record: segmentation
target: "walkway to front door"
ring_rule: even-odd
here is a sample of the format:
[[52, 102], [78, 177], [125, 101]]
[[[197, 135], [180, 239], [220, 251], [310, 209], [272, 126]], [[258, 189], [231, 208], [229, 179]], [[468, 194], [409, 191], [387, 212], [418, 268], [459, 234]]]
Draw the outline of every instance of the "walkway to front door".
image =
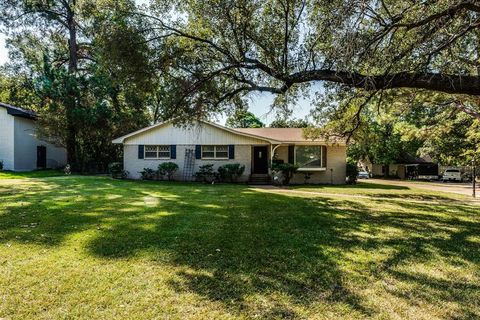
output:
[[268, 147], [266, 146], [254, 146], [253, 149], [253, 172], [251, 173], [258, 174], [267, 174], [268, 172]]

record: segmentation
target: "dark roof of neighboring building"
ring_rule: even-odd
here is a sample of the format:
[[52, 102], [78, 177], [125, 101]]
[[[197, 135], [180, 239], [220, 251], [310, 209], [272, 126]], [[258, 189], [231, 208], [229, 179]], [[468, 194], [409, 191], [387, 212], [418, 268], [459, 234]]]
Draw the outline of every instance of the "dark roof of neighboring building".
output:
[[406, 164], [429, 164], [433, 163], [433, 162], [432, 158], [428, 155], [425, 155], [421, 157], [416, 156], [409, 154], [405, 154], [399, 159], [397, 159], [397, 163]]
[[12, 115], [13, 116], [17, 116], [26, 118], [31, 119], [36, 119], [37, 115], [34, 111], [28, 110], [18, 107], [0, 102], [0, 107], [2, 107], [6, 108], [8, 114]]

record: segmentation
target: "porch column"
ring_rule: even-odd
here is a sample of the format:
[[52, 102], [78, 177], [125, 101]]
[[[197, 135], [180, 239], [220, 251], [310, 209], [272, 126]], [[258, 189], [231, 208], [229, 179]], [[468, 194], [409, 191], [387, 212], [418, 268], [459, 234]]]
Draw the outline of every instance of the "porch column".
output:
[[271, 176], [272, 172], [272, 168], [274, 155], [277, 148], [281, 146], [281, 144], [278, 144], [274, 146], [272, 143], [270, 146], [271, 149], [270, 154], [270, 158], [269, 173]]

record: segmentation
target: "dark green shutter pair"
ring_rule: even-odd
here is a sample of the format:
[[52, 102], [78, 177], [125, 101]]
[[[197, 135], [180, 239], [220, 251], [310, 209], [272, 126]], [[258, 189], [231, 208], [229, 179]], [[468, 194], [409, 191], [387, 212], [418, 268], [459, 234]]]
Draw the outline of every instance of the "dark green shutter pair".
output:
[[[138, 145], [138, 159], [144, 159], [144, 145]], [[170, 148], [170, 158], [172, 159], [176, 159], [176, 145], [171, 145]]]

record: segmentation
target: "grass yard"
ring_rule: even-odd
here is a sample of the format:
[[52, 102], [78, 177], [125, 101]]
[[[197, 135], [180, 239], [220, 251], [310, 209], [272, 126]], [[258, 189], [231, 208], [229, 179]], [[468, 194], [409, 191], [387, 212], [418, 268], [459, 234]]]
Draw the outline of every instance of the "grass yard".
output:
[[0, 318], [11, 319], [155, 319], [303, 318], [316, 319], [363, 318], [386, 319], [471, 319], [480, 317], [480, 206], [460, 196], [361, 183], [353, 187], [298, 187], [287, 190], [250, 188], [246, 186], [120, 181], [102, 177], [65, 176], [31, 178], [0, 172]]
[[0, 179], [5, 179], [26, 178], [41, 178], [59, 176], [63, 176], [65, 175], [63, 171], [55, 170], [34, 170], [36, 171], [24, 172], [12, 172], [6, 171], [0, 172]]

